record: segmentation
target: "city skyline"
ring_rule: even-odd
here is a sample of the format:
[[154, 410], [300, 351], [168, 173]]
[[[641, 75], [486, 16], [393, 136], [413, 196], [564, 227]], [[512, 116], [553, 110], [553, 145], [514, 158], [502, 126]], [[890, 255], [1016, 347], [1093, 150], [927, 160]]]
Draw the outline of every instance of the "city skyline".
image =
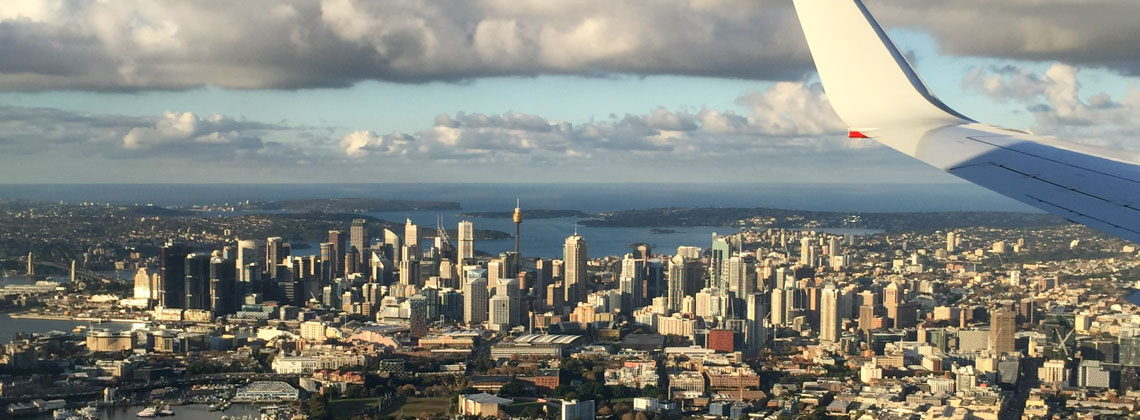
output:
[[[345, 168], [346, 175], [406, 183], [412, 170], [424, 168], [414, 180], [433, 182], [522, 180], [542, 168], [542, 182], [779, 180], [799, 168], [797, 179], [822, 182], [841, 176], [850, 181], [869, 182], [899, 179], [958, 182], [871, 143], [844, 139], [818, 83], [790, 5], [779, 2], [702, 2], [654, 11], [639, 3], [585, 4], [579, 8], [474, 2], [461, 10], [446, 11], [434, 4], [376, 5], [333, 1], [275, 5], [268, 14], [248, 13], [257, 3], [206, 10], [188, 6], [21, 1], [0, 12], [0, 23], [15, 34], [0, 52], [25, 57], [20, 68], [0, 69], [0, 128], [4, 128], [0, 176], [8, 182], [150, 182], [338, 181], [323, 168], [330, 163]], [[1134, 147], [1139, 105], [1134, 87], [1137, 67], [1129, 44], [1110, 41], [1137, 32], [1135, 4], [1107, 1], [1073, 10], [1058, 0], [1034, 3], [921, 5], [897, 1], [874, 2], [870, 5], [931, 86], [948, 103], [980, 119], [1105, 146]], [[254, 23], [215, 33], [198, 30], [204, 20]], [[80, 40], [96, 47], [79, 54], [65, 41], [60, 51], [44, 47], [56, 40]], [[985, 42], [976, 42], [972, 34], [991, 31], [994, 21], [1015, 23]], [[617, 25], [613, 19], [625, 12], [641, 16], [630, 25]], [[382, 25], [385, 16], [398, 16], [419, 25]], [[241, 60], [252, 47], [266, 53]], [[622, 40], [601, 49], [597, 39]], [[405, 50], [392, 39], [408, 39]], [[253, 26], [267, 36], [252, 36]]]

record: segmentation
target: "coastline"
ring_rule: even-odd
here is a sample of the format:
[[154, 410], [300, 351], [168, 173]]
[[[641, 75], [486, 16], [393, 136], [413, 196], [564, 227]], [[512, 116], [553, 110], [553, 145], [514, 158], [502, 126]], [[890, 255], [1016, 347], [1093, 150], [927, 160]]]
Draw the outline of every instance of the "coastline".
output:
[[144, 320], [111, 318], [101, 319], [85, 318], [69, 316], [33, 314], [25, 313], [9, 313], [8, 316], [13, 319], [32, 319], [45, 320], [68, 321], [83, 322], [87, 321], [92, 322], [103, 322], [132, 323], [148, 322]]

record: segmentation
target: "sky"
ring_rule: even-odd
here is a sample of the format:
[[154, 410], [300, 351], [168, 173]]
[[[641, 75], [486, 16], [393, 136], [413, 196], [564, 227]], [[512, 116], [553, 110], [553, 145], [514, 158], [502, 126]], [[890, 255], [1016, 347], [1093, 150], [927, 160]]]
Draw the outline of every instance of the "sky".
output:
[[[588, 0], [321, 1], [8, 0], [0, 8], [0, 183], [576, 182], [763, 182], [952, 183], [961, 181], [868, 140], [846, 139], [846, 128], [829, 107], [789, 0]], [[1140, 20], [1140, 2], [1129, 0], [931, 0], [867, 0], [868, 5], [935, 94], [950, 106], [976, 120], [1102, 146], [1140, 150]]]

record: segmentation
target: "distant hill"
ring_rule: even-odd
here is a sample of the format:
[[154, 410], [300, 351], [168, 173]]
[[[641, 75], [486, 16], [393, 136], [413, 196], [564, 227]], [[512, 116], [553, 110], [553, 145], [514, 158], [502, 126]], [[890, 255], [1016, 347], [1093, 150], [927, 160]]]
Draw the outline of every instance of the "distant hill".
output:
[[829, 212], [758, 208], [658, 208], [652, 209], [619, 211], [600, 213], [596, 218], [579, 222], [584, 225], [595, 227], [638, 227], [651, 228], [674, 227], [721, 226], [767, 228], [853, 228], [882, 230], [892, 232], [939, 229], [950, 229], [979, 226], [999, 228], [1015, 228], [1058, 225], [1067, 223], [1063, 218], [1043, 213], [973, 212], [860, 213], [856, 212]]
[[[524, 219], [540, 219], [563, 218], [577, 218], [588, 217], [592, 215], [576, 210], [529, 209], [522, 212]], [[502, 211], [500, 212], [468, 212], [462, 213], [459, 215], [463, 217], [484, 218], [513, 218], [513, 211]]]
[[275, 210], [297, 212], [341, 213], [362, 213], [400, 211], [430, 210], [435, 211], [460, 210], [461, 206], [458, 202], [396, 200], [369, 198], [335, 198], [331, 199], [305, 199], [287, 200], [253, 203], [243, 206], [242, 210]]

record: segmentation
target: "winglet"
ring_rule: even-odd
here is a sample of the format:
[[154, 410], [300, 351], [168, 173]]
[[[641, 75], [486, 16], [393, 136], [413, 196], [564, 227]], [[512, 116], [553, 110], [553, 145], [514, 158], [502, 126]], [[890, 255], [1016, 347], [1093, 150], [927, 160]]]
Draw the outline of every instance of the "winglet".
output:
[[974, 121], [948, 107], [933, 95], [866, 8], [861, 0], [794, 0], [794, 4], [820, 77], [830, 102], [836, 112], [847, 125], [869, 131], [873, 129], [969, 123]]

